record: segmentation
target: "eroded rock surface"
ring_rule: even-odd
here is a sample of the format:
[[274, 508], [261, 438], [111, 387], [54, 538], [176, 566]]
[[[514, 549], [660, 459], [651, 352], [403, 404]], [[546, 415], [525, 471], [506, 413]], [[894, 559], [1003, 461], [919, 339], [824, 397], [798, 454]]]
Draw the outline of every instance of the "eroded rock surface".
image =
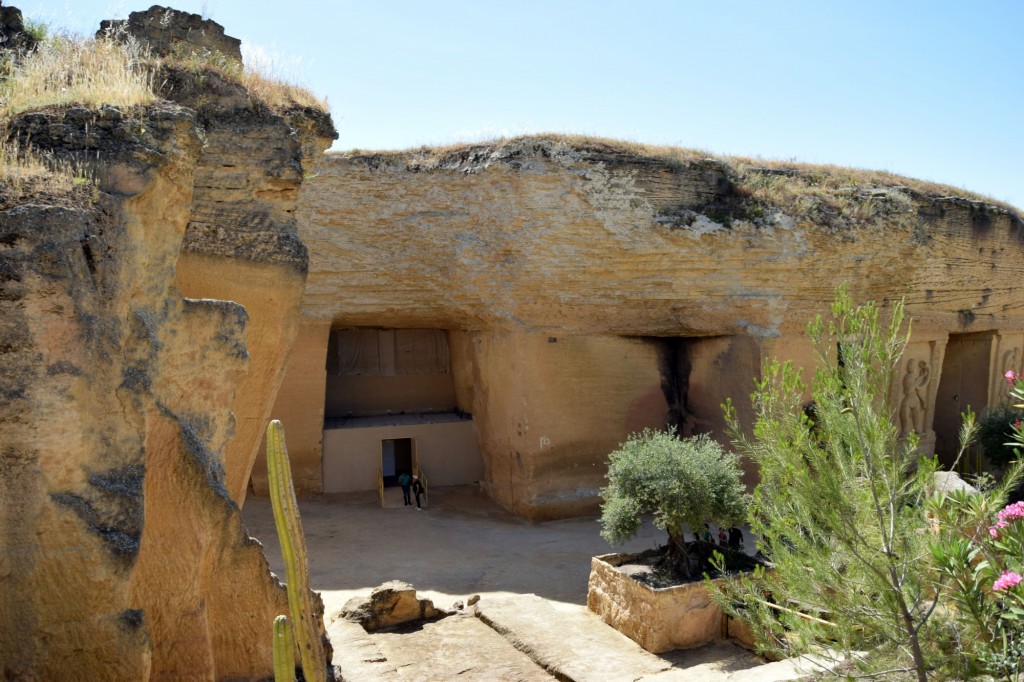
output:
[[102, 20], [97, 37], [117, 36], [123, 33], [149, 46], [153, 53], [160, 56], [176, 55], [181, 56], [191, 53], [218, 53], [224, 58], [241, 62], [241, 40], [225, 34], [223, 26], [201, 16], [153, 4], [148, 10], [132, 12], [126, 20]]
[[367, 598], [355, 597], [345, 604], [341, 614], [346, 620], [359, 623], [366, 631], [371, 632], [409, 623], [430, 620], [445, 616], [449, 613], [435, 608], [431, 600], [417, 598], [415, 588], [410, 584], [400, 581], [389, 581], [374, 589]]
[[[254, 223], [283, 233], [312, 143], [299, 129], [331, 127], [327, 115], [273, 114], [234, 87], [234, 108], [221, 114], [235, 126], [217, 129], [214, 110], [161, 102], [145, 108], [70, 108], [24, 114], [9, 124], [10, 137], [61, 160], [83, 163], [99, 181], [60, 193], [42, 191], [4, 202], [0, 222], [0, 537], [0, 671], [11, 679], [262, 679], [271, 675], [271, 622], [288, 608], [284, 588], [270, 572], [261, 547], [244, 529], [233, 490], [229, 449], [240, 431], [232, 408], [270, 395], [292, 338], [279, 334], [262, 345], [249, 337], [266, 335], [259, 306], [246, 310], [244, 296], [216, 295], [246, 286], [272, 293], [282, 282], [294, 300], [305, 276], [305, 250], [293, 233], [253, 251], [238, 250], [239, 269], [231, 270], [226, 255], [203, 275], [219, 287], [205, 288], [196, 278], [183, 280], [182, 255], [189, 223], [224, 185], [209, 182], [204, 167], [227, 163], [220, 155], [232, 133], [250, 141], [232, 158], [249, 173], [224, 204], [242, 206], [249, 196], [262, 221], [247, 213], [232, 221], [218, 215], [220, 239], [238, 245], [246, 240], [223, 236]], [[297, 324], [297, 309], [268, 294], [265, 304], [282, 328]], [[243, 466], [248, 467], [258, 445], [248, 432]], [[259, 270], [260, 260], [285, 268], [287, 275]], [[260, 396], [237, 397], [244, 386]]]

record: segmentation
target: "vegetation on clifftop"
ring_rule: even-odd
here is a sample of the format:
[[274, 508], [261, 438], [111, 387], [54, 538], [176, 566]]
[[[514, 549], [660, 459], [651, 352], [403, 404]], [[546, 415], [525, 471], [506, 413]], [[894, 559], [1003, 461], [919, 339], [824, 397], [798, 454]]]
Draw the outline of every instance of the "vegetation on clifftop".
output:
[[[355, 157], [368, 157], [418, 170], [440, 170], [481, 166], [534, 155], [555, 158], [569, 158], [643, 167], [659, 167], [670, 173], [707, 170], [722, 174], [717, 200], [698, 212], [726, 225], [743, 220], [761, 225], [779, 211], [794, 218], [834, 228], [916, 222], [919, 206], [935, 200], [964, 202], [982, 219], [995, 214], [1010, 214], [1024, 227], [1024, 217], [1017, 208], [983, 195], [947, 185], [901, 176], [890, 172], [712, 154], [698, 149], [651, 145], [591, 136], [544, 133], [484, 142], [420, 148], [394, 152], [351, 151], [345, 154]], [[681, 215], [666, 215], [665, 223], [675, 227], [693, 217], [684, 210]]]
[[[25, 33], [32, 38], [13, 42], [23, 47], [0, 51], [0, 126], [3, 140], [11, 139], [11, 124], [19, 115], [38, 110], [80, 106], [88, 108], [115, 107], [130, 116], [130, 110], [166, 98], [191, 107], [207, 101], [216, 109], [224, 105], [224, 95], [212, 91], [229, 86], [233, 105], [284, 114], [300, 109], [327, 114], [327, 104], [304, 88], [274, 78], [259, 68], [243, 67], [241, 62], [210, 51], [180, 51], [165, 57], [156, 56], [146, 45], [122, 29], [107, 29], [105, 35], [90, 38], [52, 31], [47, 25], [25, 21]], [[67, 205], [86, 205], [95, 194], [93, 175], [84, 163], [61, 160], [24, 142], [0, 142], [0, 209], [27, 202]], [[187, 90], [187, 101], [180, 97]]]

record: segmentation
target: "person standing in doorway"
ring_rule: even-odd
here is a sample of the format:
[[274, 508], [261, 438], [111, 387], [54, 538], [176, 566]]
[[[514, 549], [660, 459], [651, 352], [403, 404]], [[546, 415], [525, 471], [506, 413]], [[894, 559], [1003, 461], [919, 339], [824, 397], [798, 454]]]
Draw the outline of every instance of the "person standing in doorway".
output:
[[424, 488], [418, 477], [414, 475], [412, 478], [412, 491], [415, 496], [417, 510], [421, 510], [421, 496], [424, 492]]
[[404, 505], [407, 506], [411, 505], [410, 489], [412, 478], [408, 472], [404, 472], [397, 478], [402, 490], [404, 501]]

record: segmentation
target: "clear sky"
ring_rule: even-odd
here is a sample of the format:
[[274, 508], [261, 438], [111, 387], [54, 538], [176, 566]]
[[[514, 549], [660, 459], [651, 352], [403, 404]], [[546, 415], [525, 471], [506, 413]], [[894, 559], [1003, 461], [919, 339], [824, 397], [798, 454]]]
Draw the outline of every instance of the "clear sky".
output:
[[[274, 72], [327, 97], [340, 135], [334, 149], [395, 149], [549, 131], [579, 133], [704, 149], [711, 152], [879, 169], [963, 187], [1024, 208], [1024, 0], [661, 0], [571, 0], [356, 1], [174, 0], [174, 8], [202, 14], [224, 25], [227, 33], [242, 39], [246, 60], [268, 59]], [[149, 2], [7, 0], [30, 17], [81, 32], [93, 32], [102, 18], [121, 18], [149, 6]]]

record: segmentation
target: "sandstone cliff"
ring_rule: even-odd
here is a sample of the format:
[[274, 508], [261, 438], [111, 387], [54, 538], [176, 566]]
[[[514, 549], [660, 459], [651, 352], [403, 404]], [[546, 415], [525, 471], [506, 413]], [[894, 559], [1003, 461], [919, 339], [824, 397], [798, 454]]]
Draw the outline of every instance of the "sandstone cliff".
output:
[[[932, 425], [940, 395], [953, 402], [966, 392], [941, 386], [954, 374], [978, 373], [986, 396], [999, 369], [988, 357], [1024, 351], [1024, 319], [1018, 305], [1024, 262], [1024, 223], [1018, 211], [959, 191], [882, 173], [711, 157], [686, 150], [654, 149], [604, 140], [544, 136], [444, 149], [330, 155], [299, 203], [300, 234], [311, 250], [301, 346], [314, 354], [282, 387], [293, 419], [312, 414], [302, 431], [319, 433], [324, 357], [330, 328], [429, 328], [449, 330], [459, 410], [473, 415], [488, 490], [505, 506], [535, 519], [594, 510], [607, 454], [633, 430], [676, 423], [688, 432], [710, 431], [724, 437], [720, 403], [731, 396], [743, 409], [764, 357], [778, 356], [812, 364], [802, 329], [813, 316], [826, 310], [836, 287], [846, 281], [857, 300], [905, 300], [915, 329], [911, 353], [932, 368], [925, 442], [935, 443]], [[976, 339], [987, 364], [975, 370], [952, 368], [941, 378], [945, 348]], [[304, 468], [319, 467], [321, 452], [310, 440]]]
[[271, 622], [287, 609], [286, 594], [268, 568], [261, 546], [244, 530], [238, 507], [262, 425], [254, 423], [267, 409], [297, 321], [297, 306], [272, 297], [247, 311], [245, 297], [229, 295], [247, 287], [297, 298], [306, 274], [306, 253], [290, 217], [307, 160], [334, 135], [328, 115], [307, 108], [271, 109], [237, 85], [210, 79], [202, 107], [189, 97], [203, 92], [182, 73], [175, 103], [164, 101], [145, 108], [53, 109], [24, 114], [6, 123], [8, 135], [25, 147], [87, 170], [66, 190], [4, 191], [0, 220], [0, 392], [0, 648], [5, 679], [262, 679], [271, 675]]

